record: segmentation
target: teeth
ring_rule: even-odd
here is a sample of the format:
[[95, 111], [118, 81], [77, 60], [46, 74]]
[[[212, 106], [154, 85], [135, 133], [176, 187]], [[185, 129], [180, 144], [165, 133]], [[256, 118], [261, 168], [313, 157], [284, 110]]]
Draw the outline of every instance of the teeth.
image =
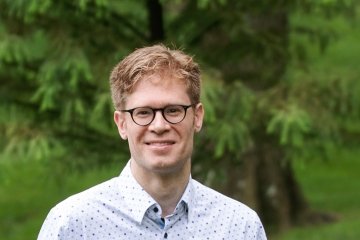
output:
[[151, 143], [151, 145], [167, 145], [171, 143], [164, 142], [162, 143]]
[[170, 142], [156, 142], [154, 143], [149, 143], [149, 145], [155, 145], [160, 146], [173, 144]]

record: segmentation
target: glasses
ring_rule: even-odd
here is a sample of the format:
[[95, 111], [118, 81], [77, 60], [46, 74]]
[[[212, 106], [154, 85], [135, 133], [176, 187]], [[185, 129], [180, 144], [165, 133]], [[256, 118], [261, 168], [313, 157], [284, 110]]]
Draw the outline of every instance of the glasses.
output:
[[119, 110], [122, 112], [126, 112], [130, 113], [132, 119], [137, 125], [144, 126], [151, 124], [155, 117], [155, 114], [157, 111], [161, 111], [162, 115], [166, 121], [172, 124], [180, 123], [186, 116], [187, 109], [193, 106], [193, 104], [189, 105], [170, 105], [163, 108], [140, 107], [127, 110]]

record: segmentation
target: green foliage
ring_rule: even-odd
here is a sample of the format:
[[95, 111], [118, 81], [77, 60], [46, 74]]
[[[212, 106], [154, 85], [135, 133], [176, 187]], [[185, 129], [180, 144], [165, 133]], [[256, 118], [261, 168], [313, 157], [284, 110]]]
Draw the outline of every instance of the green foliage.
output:
[[[309, 139], [319, 142], [314, 136], [338, 138], [341, 130], [353, 129], [359, 114], [358, 87], [353, 80], [337, 79], [321, 86], [315, 78], [305, 81], [289, 77], [294, 83], [280, 85], [284, 69], [304, 67], [304, 60], [309, 61], [306, 52], [316, 49], [309, 44], [318, 43], [321, 50], [335, 40], [336, 35], [329, 17], [339, 12], [345, 16], [354, 16], [356, 1], [306, 1], [278, 2], [272, 11], [293, 14], [289, 25], [280, 26], [284, 31], [280, 32], [265, 24], [264, 20], [273, 21], [273, 15], [266, 13], [270, 3], [261, 2], [255, 8], [252, 1], [182, 1], [161, 1], [172, 10], [167, 12], [165, 25], [169, 42], [180, 44], [196, 53], [198, 59], [206, 66], [204, 80], [210, 82], [203, 95], [207, 113], [205, 132], [200, 138], [200, 146], [205, 145], [216, 158], [221, 158], [224, 154], [231, 153], [239, 157], [262, 137], [257, 130], [264, 127], [267, 134], [278, 139], [278, 143], [288, 149], [301, 149]], [[13, 119], [4, 119], [1, 126], [7, 140], [2, 143], [7, 153], [17, 153], [38, 159], [47, 159], [53, 148], [64, 149], [59, 152], [76, 152], [72, 140], [83, 146], [93, 146], [95, 141], [101, 149], [113, 148], [117, 138], [111, 119], [112, 106], [109, 95], [107, 79], [111, 66], [132, 48], [147, 43], [146, 7], [143, 1], [121, 1], [117, 2], [102, 0], [62, 1], [15, 1], [2, 1], [2, 21], [0, 25], [0, 77], [6, 80], [1, 92], [2, 112], [14, 111]], [[286, 63], [289, 53], [293, 58], [293, 66]], [[340, 117], [353, 116], [353, 121], [344, 121]], [[338, 117], [338, 122], [324, 119]], [[342, 127], [337, 126], [339, 122], [348, 122]], [[288, 36], [291, 43], [282, 42]], [[25, 112], [27, 116], [18, 116], [19, 112]], [[304, 19], [303, 13], [313, 14]], [[326, 120], [318, 125], [317, 119]], [[285, 98], [287, 90], [292, 96]], [[314, 103], [307, 99], [320, 99]], [[16, 121], [17, 117], [27, 121]]]
[[[6, 154], [17, 154], [18, 157], [43, 161], [51, 158], [51, 152], [58, 152], [65, 164], [81, 167], [98, 162], [105, 161], [112, 162], [117, 156], [111, 154], [124, 152], [125, 144], [117, 145], [118, 138], [114, 125], [108, 116], [112, 116], [112, 105], [108, 87], [108, 72], [123, 50], [114, 51], [118, 34], [105, 34], [110, 29], [104, 28], [104, 22], [116, 16], [118, 8], [113, 9], [109, 1], [96, 1], [71, 2], [67, 1], [56, 2], [52, 1], [8, 1], [0, 3], [2, 10], [0, 28], [0, 77], [4, 83], [1, 89], [1, 103], [0, 108], [2, 112], [0, 128], [6, 139], [0, 143]], [[89, 34], [87, 21], [91, 23], [96, 30]], [[104, 149], [108, 154], [97, 153], [97, 149]], [[90, 148], [85, 152], [78, 147]], [[83, 21], [84, 28], [80, 28], [80, 21]], [[97, 12], [95, 16], [89, 15], [93, 11]], [[95, 39], [93, 34], [100, 34]], [[61, 159], [59, 155], [53, 160]], [[91, 160], [85, 160], [91, 155]], [[105, 155], [109, 159], [102, 159]], [[128, 47], [133, 43], [129, 42]]]
[[232, 84], [225, 84], [219, 72], [211, 70], [203, 75], [203, 84], [202, 101], [205, 107], [205, 120], [203, 128], [201, 132], [197, 137], [193, 165], [193, 173], [196, 178], [201, 178], [207, 185], [212, 185], [216, 182], [218, 185], [226, 183], [227, 175], [225, 165], [237, 166], [241, 164], [242, 160], [241, 156], [254, 146], [253, 130], [254, 126], [253, 120], [256, 115], [255, 104], [257, 103], [255, 92], [250, 89], [240, 82], [235, 82]]
[[206, 135], [207, 134], [217, 140], [214, 144], [214, 158], [220, 158], [227, 152], [232, 152], [239, 155], [249, 146], [251, 142], [249, 124], [252, 116], [253, 106], [255, 98], [254, 93], [249, 89], [239, 82], [237, 82], [230, 86], [225, 85], [219, 81], [215, 81], [208, 76], [205, 76], [205, 84], [202, 101], [203, 101], [206, 109], [205, 126]]
[[43, 14], [47, 11], [48, 11], [51, 6], [52, 2], [51, 0], [30, 1], [24, 1], [16, 0], [11, 2], [13, 3], [9, 5], [9, 10], [8, 8], [9, 13], [17, 17], [17, 18], [21, 18], [26, 22], [31, 22], [37, 14]]
[[301, 109], [295, 105], [287, 105], [285, 109], [274, 109], [270, 112], [273, 114], [268, 124], [267, 128], [267, 132], [271, 134], [276, 133], [280, 136], [280, 144], [285, 145], [289, 145], [297, 147], [302, 147], [304, 142], [304, 135], [310, 132], [311, 126], [311, 120], [307, 112]]
[[[329, 157], [328, 150], [339, 144], [357, 144], [359, 133], [359, 93], [359, 82], [355, 80], [358, 73], [352, 73], [356, 67], [347, 67], [342, 72], [337, 71], [358, 61], [358, 53], [354, 29], [359, 24], [353, 14], [356, 10], [357, 1], [329, 1], [307, 2], [294, 2], [292, 10], [289, 38], [290, 42], [288, 50], [292, 61], [286, 64], [286, 73], [281, 77], [276, 76], [274, 85], [259, 92], [257, 86], [246, 79], [246, 75], [242, 75], [243, 86], [252, 97], [250, 107], [251, 111], [247, 111], [241, 99], [245, 98], [244, 93], [231, 84], [229, 88], [217, 85], [218, 94], [206, 105], [206, 109], [211, 109], [211, 116], [218, 116], [218, 125], [213, 124], [208, 131], [210, 138], [217, 140], [210, 144], [212, 151], [204, 155], [224, 156], [230, 152], [232, 156], [236, 156], [252, 148], [253, 144], [263, 138], [273, 142], [275, 148], [278, 144], [283, 147], [289, 159], [304, 158], [308, 153], [303, 149], [310, 149], [321, 154], [325, 157]], [[347, 46], [341, 46], [335, 56], [331, 47], [344, 39], [344, 36], [354, 36], [348, 41]], [[246, 132], [242, 126], [227, 120], [223, 113], [225, 103], [231, 103], [226, 107], [240, 125], [246, 126]], [[263, 71], [264, 76], [271, 73], [266, 71], [274, 65], [263, 66], [257, 71]], [[330, 59], [336, 59], [339, 55], [342, 59], [334, 66]], [[210, 52], [221, 62], [225, 59], [219, 58], [220, 52]], [[237, 95], [238, 103], [233, 105], [231, 94]], [[272, 49], [272, 41], [265, 41], [266, 49]], [[241, 46], [238, 46], [237, 57], [243, 54]], [[227, 81], [226, 74], [215, 77]], [[265, 128], [266, 136], [259, 132], [261, 128]], [[330, 60], [324, 66], [320, 65], [328, 59]], [[256, 40], [258, 36], [253, 35], [251, 39]], [[226, 52], [227, 57], [231, 58], [231, 53]], [[247, 45], [252, 52], [257, 51]], [[351, 53], [346, 53], [347, 49], [352, 49]], [[340, 9], [343, 15], [339, 17]], [[304, 15], [310, 12], [316, 14]], [[309, 5], [314, 8], [308, 10]], [[265, 56], [271, 52], [264, 52]], [[255, 83], [261, 82], [264, 78]]]
[[[226, 0], [172, 1], [162, 0], [164, 16], [165, 43], [183, 48], [194, 55], [203, 67], [204, 88], [202, 98], [206, 111], [204, 129], [197, 137], [197, 146], [194, 158], [195, 170], [219, 181], [226, 179], [225, 167], [213, 166], [240, 166], [243, 153], [253, 150], [258, 144], [266, 142], [285, 151], [289, 159], [297, 159], [313, 151], [326, 151], [339, 144], [358, 143], [360, 110], [360, 85], [358, 80], [359, 32], [354, 30], [359, 23], [356, 15], [358, 1], [352, 0], [261, 1], [254, 4], [253, 0], [244, 1]], [[49, 0], [5, 0], [0, 2], [0, 148], [2, 152], [0, 160], [1, 195], [18, 189], [24, 191], [31, 185], [10, 185], [23, 175], [33, 179], [54, 175], [39, 188], [50, 193], [48, 207], [64, 195], [52, 193], [59, 187], [59, 178], [71, 172], [109, 164], [128, 159], [127, 143], [121, 143], [112, 120], [113, 108], [109, 94], [108, 76], [112, 66], [133, 49], [150, 43], [146, 1], [70, 0], [57, 1]], [[25, 215], [8, 216], [10, 210], [1, 213], [5, 220], [0, 225], [11, 228], [24, 219], [28, 227], [23, 232], [39, 227], [29, 223], [32, 215], [42, 221], [43, 217], [25, 208], [28, 201], [33, 202], [41, 196], [34, 189], [22, 203], [13, 200], [9, 194], [0, 203], [1, 209], [16, 210], [16, 203]], [[34, 209], [44, 209], [41, 200]], [[336, 45], [344, 39], [346, 43]], [[21, 169], [18, 174], [14, 169]]]

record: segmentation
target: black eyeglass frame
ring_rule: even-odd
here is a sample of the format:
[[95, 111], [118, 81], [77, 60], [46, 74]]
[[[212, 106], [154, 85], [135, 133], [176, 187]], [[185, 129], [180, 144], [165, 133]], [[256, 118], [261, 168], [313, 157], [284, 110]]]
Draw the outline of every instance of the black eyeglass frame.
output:
[[[188, 108], [193, 107], [197, 104], [184, 105], [176, 104], [174, 105], [168, 105], [162, 108], [141, 107], [131, 108], [133, 109], [121, 110], [118, 111], [122, 112], [126, 112], [130, 113], [130, 115], [134, 123], [140, 126], [147, 126], [151, 124], [155, 118], [156, 114], [156, 112], [161, 111], [161, 113], [163, 117], [168, 123], [172, 124], [176, 124], [181, 122], [185, 119], [187, 111]], [[144, 124], [144, 125], [138, 123], [134, 120], [133, 113], [136, 109], [140, 109], [138, 108], [144, 108], [151, 109], [153, 113], [152, 119], [151, 120], [148, 124]], [[165, 109], [169, 108], [170, 107], [182, 107], [184, 110], [184, 115], [182, 119], [176, 122], [172, 122], [167, 119], [165, 115]]]

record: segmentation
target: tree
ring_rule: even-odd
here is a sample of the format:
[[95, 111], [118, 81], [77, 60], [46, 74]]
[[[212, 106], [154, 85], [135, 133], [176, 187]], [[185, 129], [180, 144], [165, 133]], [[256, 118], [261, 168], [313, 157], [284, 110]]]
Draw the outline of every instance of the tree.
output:
[[[227, 194], [243, 201], [259, 211], [265, 223], [272, 223], [279, 229], [285, 229], [295, 223], [309, 221], [314, 222], [331, 221], [332, 217], [326, 214], [316, 213], [310, 208], [299, 187], [292, 171], [292, 161], [300, 154], [305, 154], [303, 149], [322, 149], [338, 140], [339, 136], [345, 133], [346, 129], [335, 129], [340, 124], [333, 119], [339, 114], [339, 105], [346, 105], [344, 114], [355, 123], [359, 115], [356, 93], [359, 89], [359, 85], [348, 79], [331, 79], [326, 82], [314, 79], [302, 79], [296, 82], [289, 73], [289, 64], [295, 60], [300, 67], [306, 66], [304, 56], [304, 44], [290, 38], [294, 33], [298, 38], [301, 34], [312, 36], [319, 45], [320, 50], [324, 48], [334, 34], [333, 29], [317, 30], [321, 27], [325, 28], [325, 24], [311, 26], [301, 22], [291, 22], [291, 17], [299, 13], [311, 15], [311, 11], [319, 13], [326, 19], [338, 14], [344, 14], [348, 17], [354, 16], [355, 2], [343, 3], [339, 1], [321, 2], [272, 1], [260, 2], [255, 7], [252, 1], [198, 1], [203, 4], [199, 10], [189, 4], [181, 21], [189, 21], [183, 25], [188, 45], [193, 47], [204, 62], [218, 70], [218, 76], [209, 78], [223, 79], [223, 85], [219, 85], [208, 94], [207, 109], [212, 108], [209, 122], [205, 124], [207, 135], [200, 142], [206, 151], [198, 152], [198, 159], [206, 159], [210, 156], [217, 156], [214, 161], [195, 163], [195, 173], [203, 173], [203, 178]], [[344, 84], [342, 97], [337, 98], [337, 84]], [[201, 19], [194, 23], [194, 11], [201, 11]], [[327, 101], [330, 95], [335, 106], [330, 107]], [[194, 36], [195, 29], [200, 29]], [[171, 29], [179, 29], [176, 25]]]
[[[5, 149], [5, 153], [20, 158], [42, 161], [60, 166], [70, 165], [76, 168], [84, 168], [90, 164], [103, 164], [127, 157], [125, 144], [121, 144], [111, 120], [112, 110], [107, 79], [112, 66], [134, 48], [160, 41], [181, 46], [194, 53], [204, 68], [204, 90], [203, 99], [207, 110], [206, 127], [198, 139], [197, 151], [194, 157], [194, 174], [221, 191], [243, 201], [259, 211], [265, 223], [272, 223], [282, 229], [306, 218], [309, 208], [292, 172], [291, 161], [306, 148], [316, 149], [327, 145], [324, 139], [337, 139], [333, 136], [345, 136], [348, 131], [341, 118], [335, 119], [340, 113], [346, 113], [355, 121], [359, 119], [359, 100], [356, 96], [359, 84], [336, 79], [327, 82], [315, 81], [308, 75], [301, 81], [295, 81], [289, 72], [289, 64], [304, 67], [304, 44], [290, 37], [301, 33], [318, 39], [321, 47], [325, 45], [332, 31], [321, 31], [304, 23], [292, 22], [291, 17], [299, 13], [311, 15], [313, 11], [328, 16], [341, 14], [353, 15], [356, 1], [286, 1], [276, 0], [260, 2], [227, 0], [169, 1], [164, 0], [120, 1], [94, 0], [70, 1], [26, 0], [1, 1], [0, 44], [1, 113], [0, 127], [3, 138], [0, 143]], [[332, 96], [331, 104], [327, 96]]]

